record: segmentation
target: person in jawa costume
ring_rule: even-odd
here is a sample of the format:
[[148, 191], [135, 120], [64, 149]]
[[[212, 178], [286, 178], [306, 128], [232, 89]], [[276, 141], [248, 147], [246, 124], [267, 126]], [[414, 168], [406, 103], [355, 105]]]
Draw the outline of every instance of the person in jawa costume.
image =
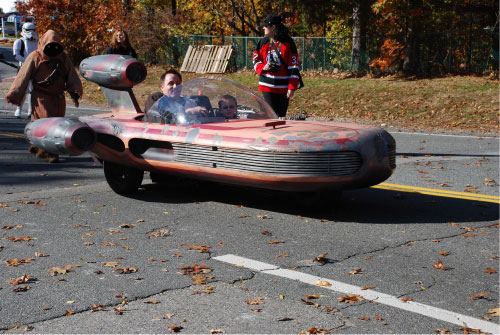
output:
[[[51, 117], [62, 117], [65, 115], [66, 105], [64, 92], [68, 91], [77, 108], [79, 105], [79, 100], [83, 93], [82, 84], [67, 53], [65, 53], [62, 45], [56, 32], [52, 30], [48, 30], [39, 41], [38, 49], [30, 54], [24, 62], [11, 87], [4, 99], [8, 102], [17, 105], [21, 104], [24, 95], [28, 87], [29, 81], [32, 80], [33, 88], [31, 95], [31, 100], [33, 111], [31, 118], [33, 120]], [[58, 155], [50, 153], [35, 147], [31, 146], [29, 151], [40, 158], [46, 158], [51, 163], [59, 161]]]

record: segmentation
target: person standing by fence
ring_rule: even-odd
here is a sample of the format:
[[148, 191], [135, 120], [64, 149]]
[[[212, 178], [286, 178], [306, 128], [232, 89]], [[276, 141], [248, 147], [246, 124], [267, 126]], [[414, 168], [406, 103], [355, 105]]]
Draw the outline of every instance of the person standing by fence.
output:
[[255, 71], [260, 75], [259, 80], [259, 91], [261, 91], [266, 102], [270, 104], [279, 117], [286, 116], [290, 98], [292, 98], [299, 85], [299, 65], [297, 48], [293, 40], [289, 35], [288, 29], [282, 22], [281, 16], [275, 14], [271, 14], [266, 17], [261, 25], [263, 28], [265, 37], [260, 40], [253, 54], [253, 63]]
[[134, 58], [138, 58], [136, 52], [130, 44], [128, 36], [126, 32], [122, 30], [116, 30], [112, 37], [111, 45], [107, 48], [106, 54], [113, 54], [128, 55]]

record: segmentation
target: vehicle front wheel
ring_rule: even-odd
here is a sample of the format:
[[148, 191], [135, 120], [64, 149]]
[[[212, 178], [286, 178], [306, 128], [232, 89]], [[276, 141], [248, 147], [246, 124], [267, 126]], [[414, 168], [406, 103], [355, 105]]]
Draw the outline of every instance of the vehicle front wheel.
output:
[[107, 161], [104, 161], [104, 172], [106, 180], [112, 190], [119, 194], [126, 194], [136, 192], [140, 186], [142, 182], [144, 174], [144, 171], [131, 167], [122, 165]]

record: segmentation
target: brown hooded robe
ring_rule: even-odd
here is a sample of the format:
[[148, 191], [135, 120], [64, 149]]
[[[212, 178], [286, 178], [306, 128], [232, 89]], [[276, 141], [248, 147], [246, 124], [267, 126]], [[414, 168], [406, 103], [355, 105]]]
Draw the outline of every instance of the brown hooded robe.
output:
[[[56, 32], [52, 30], [48, 30], [39, 41], [38, 49], [30, 54], [26, 59], [19, 71], [9, 91], [5, 97], [6, 101], [16, 105], [20, 105], [28, 86], [30, 79], [33, 83], [33, 90], [31, 94], [33, 112], [31, 118], [33, 120], [50, 117], [64, 117], [66, 106], [64, 91], [74, 93], [81, 97], [83, 93], [82, 84], [69, 57], [64, 51], [56, 57], [49, 57], [43, 52], [46, 45], [50, 43], [57, 43], [61, 45], [59, 38]], [[47, 79], [55, 69], [57, 62], [62, 72], [58, 75], [53, 77], [53, 82], [47, 86], [40, 85], [39, 83]]]

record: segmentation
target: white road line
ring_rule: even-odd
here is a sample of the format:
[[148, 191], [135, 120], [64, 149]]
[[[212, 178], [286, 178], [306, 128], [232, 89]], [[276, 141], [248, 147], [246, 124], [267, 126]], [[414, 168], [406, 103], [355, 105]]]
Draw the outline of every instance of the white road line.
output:
[[229, 254], [216, 257], [214, 259], [219, 261], [246, 268], [262, 273], [273, 275], [314, 285], [320, 280], [329, 282], [332, 286], [316, 286], [316, 287], [334, 291], [346, 294], [355, 294], [361, 296], [366, 299], [411, 312], [454, 324], [464, 327], [479, 329], [484, 332], [496, 334], [500, 334], [500, 326], [497, 324], [427, 305], [412, 301], [404, 302], [397, 297], [372, 290], [363, 290], [359, 287], [329, 279], [315, 276], [297, 271], [280, 268], [274, 265], [265, 263], [234, 255]]

